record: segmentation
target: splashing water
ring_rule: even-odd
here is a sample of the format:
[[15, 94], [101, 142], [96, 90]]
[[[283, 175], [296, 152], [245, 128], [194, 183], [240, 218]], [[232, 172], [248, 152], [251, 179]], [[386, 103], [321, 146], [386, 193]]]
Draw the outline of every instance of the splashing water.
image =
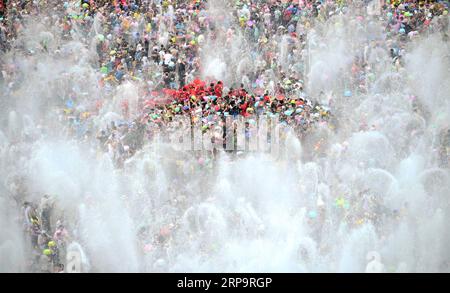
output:
[[[29, 255], [29, 240], [23, 233], [20, 207], [24, 200], [38, 202], [43, 194], [50, 194], [55, 203], [53, 221], [63, 217], [73, 239], [67, 250], [81, 252], [83, 270], [93, 272], [348, 272], [450, 272], [450, 253], [448, 249], [450, 212], [450, 176], [448, 166], [440, 166], [437, 152], [439, 131], [447, 127], [450, 115], [450, 62], [443, 57], [449, 50], [448, 42], [435, 33], [409, 42], [403, 71], [393, 71], [388, 52], [382, 51], [379, 56], [368, 57], [374, 78], [361, 89], [343, 96], [348, 87], [352, 62], [364, 44], [368, 32], [383, 39], [383, 33], [378, 22], [356, 23], [338, 15], [320, 24], [308, 35], [310, 62], [305, 75], [308, 92], [315, 97], [322, 92], [331, 93], [330, 107], [340, 125], [333, 131], [316, 129], [301, 141], [292, 135], [287, 144], [288, 159], [280, 160], [268, 154], [253, 153], [234, 159], [224, 153], [215, 161], [190, 153], [177, 153], [170, 144], [148, 143], [124, 163], [123, 168], [117, 168], [110, 154], [99, 150], [95, 136], [80, 128], [73, 134], [60, 110], [73, 96], [80, 113], [92, 108], [98, 99], [104, 103], [92, 123], [96, 132], [123, 118], [121, 106], [124, 99], [130, 103], [130, 115], [135, 115], [139, 106], [139, 90], [147, 85], [137, 82], [125, 82], [106, 95], [97, 86], [98, 74], [89, 63], [94, 53], [79, 40], [65, 41], [38, 20], [32, 19], [20, 39], [27, 48], [33, 49], [44, 39], [50, 51], [59, 48], [59, 53], [52, 57], [39, 51], [21, 60], [9, 53], [2, 56], [2, 62], [16, 64], [23, 81], [2, 92], [0, 139], [0, 272], [26, 272]], [[200, 53], [204, 76], [240, 84], [242, 76], [260, 56], [252, 55], [239, 26], [233, 24], [233, 16], [226, 10], [223, 21], [230, 23], [213, 38], [206, 36]], [[286, 35], [277, 47], [280, 65], [290, 67], [288, 40]], [[210, 1], [209, 15], [217, 16], [221, 1]], [[422, 112], [415, 110], [410, 99], [411, 94], [426, 109]], [[226, 45], [228, 29], [234, 29], [233, 41]], [[161, 31], [161, 43], [167, 42], [168, 35]], [[320, 153], [313, 148], [320, 141]]]

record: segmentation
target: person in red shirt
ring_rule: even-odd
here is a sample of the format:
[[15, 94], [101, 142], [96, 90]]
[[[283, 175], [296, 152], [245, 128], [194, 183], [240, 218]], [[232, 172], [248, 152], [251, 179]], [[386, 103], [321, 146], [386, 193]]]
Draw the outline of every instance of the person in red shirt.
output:
[[0, 17], [3, 17], [5, 12], [5, 8], [4, 1], [2, 0], [0, 0]]
[[209, 87], [207, 89], [207, 93], [211, 95], [215, 94], [214, 93], [215, 88], [215, 84], [214, 83], [210, 83]]
[[223, 85], [222, 81], [218, 81], [216, 85], [215, 84], [214, 92], [217, 97], [222, 97], [223, 89]]

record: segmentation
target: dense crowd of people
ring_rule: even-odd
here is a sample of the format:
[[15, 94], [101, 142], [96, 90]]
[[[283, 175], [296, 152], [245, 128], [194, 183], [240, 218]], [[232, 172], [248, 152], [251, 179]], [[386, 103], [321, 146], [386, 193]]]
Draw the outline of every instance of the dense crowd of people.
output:
[[46, 273], [53, 273], [64, 272], [64, 265], [66, 262], [66, 248], [69, 242], [69, 234], [61, 220], [56, 221], [55, 227], [52, 227], [52, 215], [54, 204], [48, 195], [44, 195], [41, 201], [38, 205], [27, 201], [23, 203], [23, 226], [26, 238], [30, 239], [32, 254], [33, 256], [27, 266], [27, 271]]
[[[68, 41], [81, 34], [81, 42], [88, 44], [95, 40], [96, 59], [91, 62], [99, 77], [99, 86], [105, 96], [123, 83], [138, 81], [140, 86], [137, 110], [130, 108], [129, 101], [123, 101], [121, 116], [109, 122], [105, 129], [91, 129], [91, 121], [102, 106], [101, 98], [92, 109], [77, 110], [77, 93], [68, 94], [60, 105], [70, 126], [71, 133], [81, 139], [89, 135], [98, 139], [102, 151], [109, 152], [119, 167], [158, 133], [164, 133], [173, 126], [174, 117], [180, 116], [189, 117], [189, 127], [200, 121], [201, 133], [213, 132], [218, 128], [224, 128], [226, 117], [247, 118], [246, 134], [250, 134], [260, 116], [277, 117], [280, 122], [293, 127], [299, 137], [303, 137], [318, 125], [325, 125], [333, 131], [339, 126], [333, 118], [331, 103], [323, 105], [307, 94], [305, 69], [308, 65], [306, 39], [310, 29], [336, 15], [345, 15], [353, 19], [372, 17], [382, 19], [388, 39], [383, 42], [368, 40], [361, 57], [354, 60], [351, 69], [352, 84], [343, 88], [342, 96], [350, 97], [356, 93], [367, 92], [376, 61], [369, 60], [367, 51], [380, 48], [389, 51], [394, 69], [401, 67], [406, 43], [417, 36], [432, 31], [440, 31], [446, 39], [449, 31], [448, 1], [420, 1], [382, 0], [371, 17], [366, 14], [366, 1], [331, 0], [261, 1], [248, 0], [228, 2], [196, 0], [179, 1], [175, 0], [51, 1], [0, 0], [0, 52], [5, 53], [12, 50], [23, 50], [28, 54], [46, 53], [55, 54], [43, 40], [38, 48], [26, 48], [16, 43], [29, 17], [49, 13], [43, 22], [57, 27], [62, 40]], [[44, 196], [39, 206], [25, 201], [23, 206], [24, 228], [36, 255], [31, 265], [34, 271], [59, 272], [64, 270], [65, 250], [69, 235], [61, 219], [53, 227], [51, 218], [52, 204], [49, 196]], [[202, 46], [217, 38], [223, 38], [222, 46], [229, 50], [237, 42], [243, 42], [250, 52], [254, 52], [253, 66], [239, 70], [240, 75], [224, 81], [210, 76], [201, 79], [201, 74], [205, 69], [201, 59]], [[15, 67], [0, 58], [0, 86], [15, 87]], [[444, 162], [450, 153], [450, 131], [442, 134], [441, 154]], [[231, 15], [214, 12], [214, 4], [231, 11]], [[286, 52], [278, 52], [279, 43], [287, 43]], [[228, 132], [224, 131], [216, 140], [226, 141]], [[241, 31], [244, 38], [238, 38]]]

